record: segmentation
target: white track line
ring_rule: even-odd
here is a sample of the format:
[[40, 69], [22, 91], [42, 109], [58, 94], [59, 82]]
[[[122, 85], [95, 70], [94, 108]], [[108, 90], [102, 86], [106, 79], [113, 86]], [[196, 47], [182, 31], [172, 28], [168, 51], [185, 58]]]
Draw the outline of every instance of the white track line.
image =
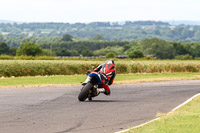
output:
[[190, 98], [186, 101], [178, 106], [171, 111], [174, 111], [178, 109], [182, 106], [186, 104], [196, 97], [200, 95], [200, 93], [197, 94]]
[[[130, 130], [136, 128], [140, 127], [152, 122], [160, 119], [160, 117], [156, 118], [145, 123], [139, 125], [132, 128], [123, 130], [122, 131], [114, 132], [117, 133], [122, 133]], [[183, 103], [179, 105], [173, 109], [172, 108], [172, 112], [178, 109], [189, 102], [193, 99], [198, 96], [200, 96], [200, 93], [199, 93], [195, 95], [190, 98]]]

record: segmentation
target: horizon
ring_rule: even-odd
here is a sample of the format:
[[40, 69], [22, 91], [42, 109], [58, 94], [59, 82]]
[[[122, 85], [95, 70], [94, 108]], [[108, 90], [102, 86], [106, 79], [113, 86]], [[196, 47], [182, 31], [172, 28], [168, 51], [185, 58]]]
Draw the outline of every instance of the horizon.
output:
[[83, 22], [50, 22], [52, 21], [46, 22], [20, 22], [12, 20], [4, 20], [0, 19], [0, 23], [11, 23], [11, 24], [15, 23], [19, 24], [28, 23], [26, 24], [33, 23], [67, 23], [71, 24], [80, 23], [87, 24], [91, 23], [100, 22], [105, 23], [103, 22], [116, 23], [122, 23], [130, 21], [131, 22], [148, 21], [162, 22], [171, 24], [172, 25], [178, 25], [182, 24], [187, 25], [200, 25], [200, 21], [196, 20], [197, 21], [193, 20], [132, 20], [116, 21], [99, 21]]

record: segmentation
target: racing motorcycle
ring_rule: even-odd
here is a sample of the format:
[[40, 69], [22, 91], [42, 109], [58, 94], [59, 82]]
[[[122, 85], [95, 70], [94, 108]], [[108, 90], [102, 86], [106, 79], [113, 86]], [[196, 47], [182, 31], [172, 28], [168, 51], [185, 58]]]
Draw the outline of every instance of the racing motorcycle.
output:
[[91, 101], [93, 97], [97, 96], [101, 93], [104, 93], [105, 91], [105, 89], [100, 87], [102, 86], [102, 84], [108, 85], [106, 84], [108, 84], [108, 80], [106, 75], [104, 73], [96, 72], [91, 72], [87, 77], [84, 83], [82, 83], [83, 87], [82, 86], [81, 92], [80, 92], [78, 97], [79, 101], [84, 101], [88, 98], [89, 101]]

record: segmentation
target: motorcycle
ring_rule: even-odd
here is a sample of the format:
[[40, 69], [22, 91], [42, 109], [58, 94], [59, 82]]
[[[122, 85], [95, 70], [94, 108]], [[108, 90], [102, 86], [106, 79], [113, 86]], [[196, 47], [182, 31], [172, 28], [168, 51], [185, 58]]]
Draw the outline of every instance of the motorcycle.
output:
[[108, 81], [107, 77], [104, 73], [96, 72], [91, 72], [87, 77], [84, 83], [82, 83], [83, 87], [82, 86], [81, 92], [80, 92], [78, 97], [79, 101], [84, 101], [88, 98], [89, 101], [91, 101], [93, 97], [95, 97], [99, 95], [100, 93], [104, 93], [106, 89], [102, 88], [101, 87], [103, 83], [104, 85], [108, 84]]

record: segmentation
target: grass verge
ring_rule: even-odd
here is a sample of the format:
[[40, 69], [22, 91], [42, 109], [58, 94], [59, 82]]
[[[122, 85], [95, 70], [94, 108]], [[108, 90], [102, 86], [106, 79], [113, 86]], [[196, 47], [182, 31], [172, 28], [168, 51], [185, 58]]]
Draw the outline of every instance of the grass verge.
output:
[[[85, 81], [86, 75], [71, 75], [69, 76], [46, 76], [26, 77], [22, 77], [4, 78], [0, 78], [0, 87], [19, 86], [46, 86], [73, 85], [80, 85], [80, 81], [81, 82]], [[115, 79], [114, 84], [119, 84], [132, 83], [143, 82], [158, 81], [177, 80], [187, 80], [200, 79], [200, 73], [156, 73], [152, 74], [118, 74]]]
[[198, 96], [188, 103], [177, 110], [173, 112], [170, 112], [166, 114], [159, 114], [160, 119], [152, 122], [143, 126], [127, 131], [126, 133], [199, 133], [200, 129], [200, 96]]

